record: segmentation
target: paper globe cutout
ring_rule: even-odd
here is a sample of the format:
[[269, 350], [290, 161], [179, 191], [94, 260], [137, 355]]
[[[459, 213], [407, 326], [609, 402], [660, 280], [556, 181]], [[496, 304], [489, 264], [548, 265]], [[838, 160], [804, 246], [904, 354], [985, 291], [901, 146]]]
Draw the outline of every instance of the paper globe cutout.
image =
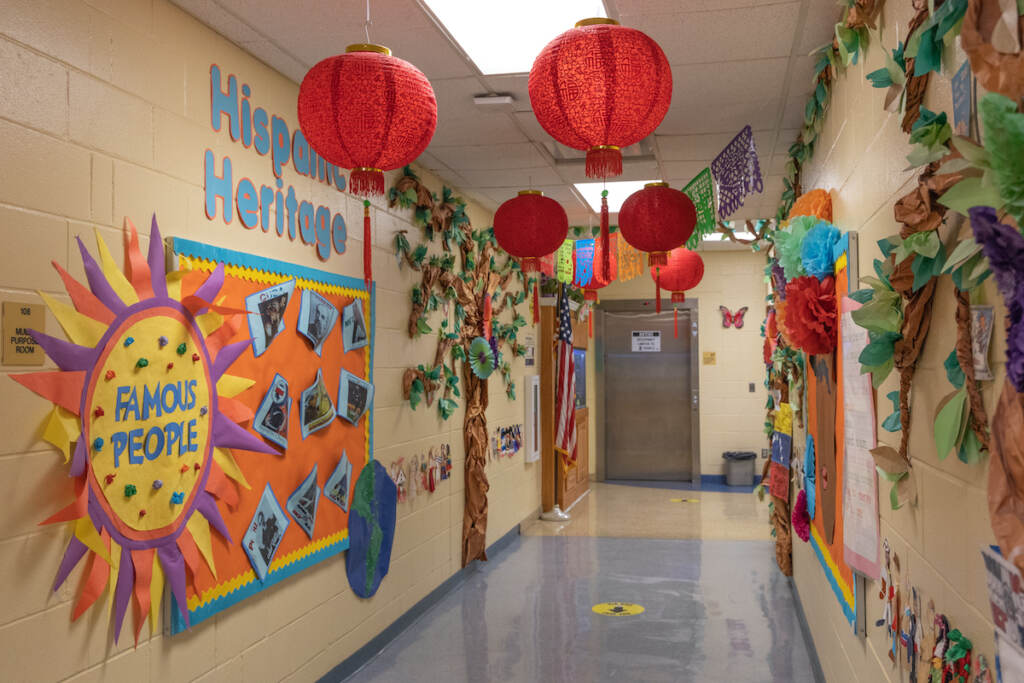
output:
[[568, 219], [565, 211], [557, 201], [544, 196], [542, 192], [535, 190], [524, 190], [519, 192], [517, 197], [507, 200], [499, 207], [494, 216], [494, 236], [500, 246], [512, 256], [519, 258], [523, 272], [534, 272], [540, 270], [540, 259], [556, 251], [566, 239], [568, 232]]
[[531, 103], [538, 122], [555, 140], [572, 148], [586, 151], [586, 176], [594, 178], [614, 177], [622, 173], [621, 148], [634, 144], [653, 133], [668, 111], [672, 92], [672, 72], [664, 53], [655, 41], [641, 31], [621, 26], [612, 19], [597, 18], [580, 21], [575, 27], [555, 38], [538, 55], [531, 69], [528, 84]]

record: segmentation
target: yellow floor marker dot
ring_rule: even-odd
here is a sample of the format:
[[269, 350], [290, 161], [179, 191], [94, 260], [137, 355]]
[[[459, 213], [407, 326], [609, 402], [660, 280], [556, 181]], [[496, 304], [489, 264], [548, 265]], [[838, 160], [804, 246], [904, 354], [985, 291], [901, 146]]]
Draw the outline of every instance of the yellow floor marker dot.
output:
[[598, 614], [610, 616], [629, 616], [638, 615], [644, 612], [645, 608], [641, 605], [632, 603], [612, 602], [598, 604], [592, 607], [592, 611]]
[[689, 498], [672, 498], [669, 502], [678, 503], [700, 503], [699, 499]]

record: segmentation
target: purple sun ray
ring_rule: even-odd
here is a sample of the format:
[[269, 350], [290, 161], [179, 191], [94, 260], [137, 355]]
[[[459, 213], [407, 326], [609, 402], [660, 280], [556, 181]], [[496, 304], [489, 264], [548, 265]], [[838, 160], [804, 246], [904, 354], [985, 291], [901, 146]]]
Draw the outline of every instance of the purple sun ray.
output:
[[83, 346], [52, 337], [36, 330], [29, 329], [28, 333], [43, 349], [47, 356], [52, 359], [61, 370], [68, 371], [78, 371], [91, 369], [95, 363], [97, 352], [96, 348]]
[[69, 471], [69, 476], [74, 477], [81, 476], [85, 470], [87, 451], [87, 447], [86, 440], [80, 436], [77, 441]]
[[96, 297], [117, 316], [126, 310], [127, 306], [115, 292], [103, 273], [101, 268], [93, 258], [84, 245], [80, 237], [76, 237], [90, 289]]
[[217, 410], [213, 417], [213, 442], [217, 447], [238, 448], [245, 450], [273, 455], [281, 455], [278, 451], [230, 420]]
[[155, 214], [154, 213], [152, 219], [147, 261], [150, 269], [152, 288], [156, 297], [166, 298], [168, 294], [166, 280], [164, 249], [162, 238], [158, 226]]
[[[194, 295], [199, 298], [209, 303], [213, 303], [221, 288], [223, 287], [225, 275], [223, 263], [219, 263], [216, 268], [199, 288], [195, 291]], [[196, 312], [196, 315], [203, 314], [207, 309], [203, 308]]]
[[60, 564], [58, 570], [52, 591], [56, 592], [64, 582], [72, 570], [81, 560], [88, 549], [77, 537], [73, 535]]
[[226, 539], [229, 544], [233, 542], [229, 531], [220, 512], [215, 500], [209, 493], [203, 491], [197, 497], [196, 508], [221, 535]]
[[115, 621], [114, 626], [114, 642], [117, 643], [127, 609], [133, 593], [135, 572], [130, 550], [123, 548], [121, 555], [116, 587], [114, 597]]
[[174, 543], [157, 546], [157, 553], [178, 608], [182, 614], [186, 627], [190, 627], [186, 595], [186, 583], [184, 558]]
[[250, 345], [250, 341], [248, 339], [230, 344], [223, 347], [218, 354], [213, 364], [211, 371], [212, 377], [214, 382], [218, 381], [234, 362]]

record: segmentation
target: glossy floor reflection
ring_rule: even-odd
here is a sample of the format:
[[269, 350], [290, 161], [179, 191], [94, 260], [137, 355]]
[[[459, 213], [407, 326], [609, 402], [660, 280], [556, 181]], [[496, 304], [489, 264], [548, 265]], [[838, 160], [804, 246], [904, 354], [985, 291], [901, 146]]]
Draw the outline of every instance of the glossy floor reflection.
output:
[[[722, 681], [815, 681], [807, 645], [802, 635], [788, 582], [775, 568], [772, 543], [762, 540], [620, 538], [577, 535], [568, 537], [522, 536], [493, 560], [472, 572], [465, 583], [439, 602], [350, 680], [357, 682], [451, 681], [455, 682]], [[601, 616], [591, 610], [600, 602], [625, 602], [642, 604], [646, 612], [637, 616]], [[598, 486], [585, 505], [598, 509], [615, 503], [609, 487]], [[704, 493], [701, 503], [673, 503], [691, 511], [675, 515], [693, 515], [697, 506], [728, 508], [741, 501], [707, 501]], [[676, 523], [688, 535], [701, 524]], [[596, 531], [619, 528], [596, 522], [590, 528]], [[679, 498], [678, 492], [661, 490], [662, 498]], [[709, 527], [709, 536], [722, 527], [717, 522]], [[759, 513], [755, 522], [765, 525]]]

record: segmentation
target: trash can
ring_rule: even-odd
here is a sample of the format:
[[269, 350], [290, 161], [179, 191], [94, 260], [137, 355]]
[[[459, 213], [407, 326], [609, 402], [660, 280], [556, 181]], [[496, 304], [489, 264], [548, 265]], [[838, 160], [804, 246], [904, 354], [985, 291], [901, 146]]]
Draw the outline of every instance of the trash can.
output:
[[753, 486], [756, 457], [755, 452], [743, 451], [728, 451], [723, 454], [723, 458], [726, 462], [726, 483], [730, 486]]

